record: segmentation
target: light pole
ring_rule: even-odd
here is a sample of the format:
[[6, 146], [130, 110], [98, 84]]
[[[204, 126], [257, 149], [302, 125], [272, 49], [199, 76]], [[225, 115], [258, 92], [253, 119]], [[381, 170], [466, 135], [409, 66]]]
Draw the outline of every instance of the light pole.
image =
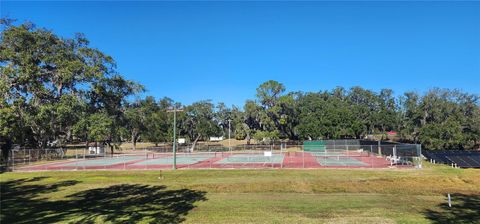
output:
[[228, 128], [229, 126], [228, 133], [228, 139], [229, 149], [231, 153], [231, 142], [230, 140], [231, 136], [230, 138], [231, 130], [231, 119], [229, 119], [228, 122]]
[[167, 112], [173, 112], [174, 116], [173, 125], [173, 168], [175, 171], [176, 167], [176, 143], [177, 145], [176, 136], [176, 114], [177, 110], [179, 112], [183, 111], [183, 109], [177, 109], [175, 105], [173, 108], [174, 109], [167, 110]]

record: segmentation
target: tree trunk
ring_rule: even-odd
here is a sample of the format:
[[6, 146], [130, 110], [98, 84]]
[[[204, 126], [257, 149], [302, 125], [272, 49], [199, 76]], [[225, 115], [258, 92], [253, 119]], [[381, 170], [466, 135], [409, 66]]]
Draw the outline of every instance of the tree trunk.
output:
[[113, 157], [114, 153], [114, 149], [109, 140], [107, 143], [111, 151], [111, 157]]
[[136, 151], [134, 150], [136, 150], [136, 146], [137, 138], [135, 133], [132, 133], [132, 137], [131, 135], [132, 141], [131, 139], [132, 143], [132, 150]]
[[427, 122], [428, 112], [426, 111], [424, 111], [424, 114], [420, 122], [421, 123], [421, 127], [425, 126]]
[[69, 129], [66, 133], [66, 141], [64, 142], [71, 142], [72, 134], [72, 130]]
[[60, 82], [57, 86], [57, 94], [59, 98], [62, 96], [63, 92], [63, 83]]
[[10, 153], [13, 143], [13, 141], [9, 138], [8, 137], [5, 141], [5, 144], [1, 145], [2, 156], [3, 156], [2, 160], [6, 163], [7, 163]]
[[41, 136], [40, 147], [40, 153], [38, 154], [38, 158], [36, 159], [40, 160], [41, 158], [41, 154], [42, 154], [41, 152], [45, 153], [44, 156], [45, 159], [47, 159], [47, 153], [46, 149], [47, 145], [47, 140], [42, 137]]
[[289, 133], [290, 131], [290, 138], [288, 139], [296, 140], [297, 138], [294, 132], [294, 130], [290, 129]]
[[193, 152], [198, 141], [200, 137], [201, 136], [197, 136], [193, 143], [191, 147], [190, 152]]
[[87, 151], [89, 148], [89, 142], [87, 139], [85, 147], [85, 151]]

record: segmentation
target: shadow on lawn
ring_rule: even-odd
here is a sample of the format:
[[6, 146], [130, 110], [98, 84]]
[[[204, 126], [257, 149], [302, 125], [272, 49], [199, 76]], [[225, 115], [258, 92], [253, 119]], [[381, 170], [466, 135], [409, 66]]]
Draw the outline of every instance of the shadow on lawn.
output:
[[178, 223], [183, 221], [186, 214], [195, 207], [192, 203], [205, 200], [205, 192], [195, 191], [187, 189], [173, 190], [168, 190], [163, 186], [135, 185], [130, 184], [114, 185], [109, 187], [93, 189], [79, 192], [66, 196], [65, 200], [49, 201], [44, 194], [50, 193], [60, 190], [60, 188], [75, 185], [79, 181], [66, 181], [48, 185], [36, 185], [31, 183], [45, 178], [45, 177], [15, 180], [1, 183], [1, 198], [0, 223], [47, 223], [58, 222], [91, 223], [106, 222], [119, 223], [135, 223], [141, 221], [149, 223]]
[[439, 204], [439, 208], [434, 210], [427, 210], [425, 213], [426, 217], [434, 223], [480, 223], [480, 195], [453, 194], [451, 196], [452, 203], [452, 207], [448, 207], [448, 201], [443, 203]]

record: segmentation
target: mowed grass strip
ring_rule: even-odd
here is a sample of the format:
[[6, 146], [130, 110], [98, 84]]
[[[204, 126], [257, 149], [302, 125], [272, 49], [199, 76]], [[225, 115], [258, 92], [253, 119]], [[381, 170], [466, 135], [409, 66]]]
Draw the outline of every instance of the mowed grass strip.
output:
[[[195, 223], [324, 223], [430, 223], [438, 221], [457, 223], [473, 223], [478, 222], [475, 211], [480, 210], [480, 172], [476, 170], [453, 169], [445, 166], [429, 165], [421, 170], [328, 169], [308, 170], [188, 170], [166, 171], [109, 171], [8, 173], [1, 174], [2, 194], [1, 218], [3, 223], [14, 221], [27, 223], [36, 222], [57, 222], [61, 223], [76, 222], [114, 223], [119, 222], [156, 223], [174, 223], [178, 222]], [[454, 205], [449, 211], [445, 206], [447, 192], [453, 195]], [[35, 211], [40, 212], [41, 216], [33, 215]], [[464, 214], [461, 218], [458, 214]]]
[[373, 221], [377, 223], [415, 222], [424, 220], [422, 211], [425, 207], [429, 207], [441, 202], [444, 197], [436, 196], [416, 196], [398, 197], [394, 195], [374, 194], [321, 194], [263, 193], [259, 194], [251, 193], [247, 194], [237, 193], [214, 193], [209, 196], [210, 200], [199, 203], [198, 209], [188, 217], [187, 222], [192, 223], [292, 223], [317, 223], [322, 222], [326, 223], [359, 222]]

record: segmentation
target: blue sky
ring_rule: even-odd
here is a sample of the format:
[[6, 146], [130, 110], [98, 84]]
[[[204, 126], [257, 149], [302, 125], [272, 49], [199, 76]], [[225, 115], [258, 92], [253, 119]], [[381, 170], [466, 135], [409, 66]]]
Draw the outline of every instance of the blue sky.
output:
[[1, 15], [17, 19], [21, 22], [29, 20], [41, 27], [45, 27], [64, 37], [72, 37], [75, 32], [83, 32], [91, 42], [91, 45], [114, 57], [118, 65], [118, 71], [128, 78], [144, 84], [147, 89], [146, 95], [152, 95], [158, 98], [167, 96], [186, 104], [199, 100], [207, 99], [232, 105], [243, 105], [244, 101], [255, 97], [255, 88], [264, 81], [274, 79], [286, 85], [288, 91], [317, 91], [342, 86], [347, 88], [358, 85], [375, 91], [385, 88], [392, 88], [397, 95], [409, 90], [422, 92], [432, 87], [457, 88], [476, 94], [480, 94], [480, 2], [90, 2], [72, 2], [68, 1], [46, 2], [0, 1]]

